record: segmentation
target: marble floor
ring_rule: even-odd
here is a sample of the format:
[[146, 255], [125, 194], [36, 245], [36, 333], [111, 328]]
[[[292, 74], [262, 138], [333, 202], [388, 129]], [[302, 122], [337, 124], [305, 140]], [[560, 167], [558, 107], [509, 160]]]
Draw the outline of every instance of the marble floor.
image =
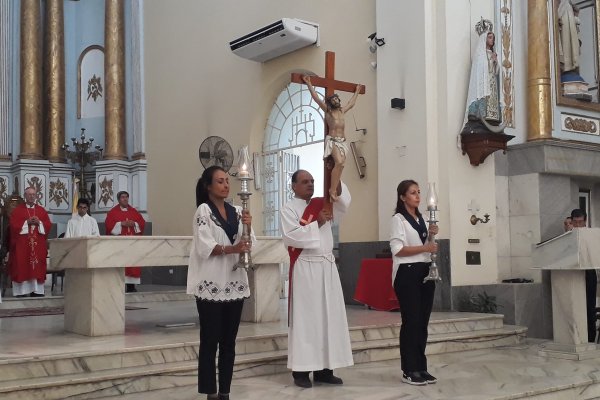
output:
[[[157, 301], [144, 303], [128, 302], [127, 305], [141, 308], [125, 311], [126, 316], [125, 335], [90, 337], [64, 332], [64, 315], [46, 315], [26, 317], [0, 318], [0, 361], [14, 358], [50, 356], [55, 354], [120, 351], [139, 347], [181, 343], [197, 342], [199, 338], [195, 300], [191, 299], [186, 301]], [[400, 323], [400, 314], [396, 312], [386, 312], [370, 310], [362, 306], [347, 306], [348, 327], [364, 327], [396, 324]], [[282, 299], [280, 306], [281, 313], [280, 321], [256, 324], [242, 321], [237, 337], [247, 337], [287, 333], [287, 301]], [[445, 321], [464, 317], [465, 313], [441, 312], [433, 312], [431, 321]]]
[[[430, 372], [439, 378], [439, 383], [420, 387], [408, 385], [400, 381], [401, 374], [398, 360], [368, 363], [337, 370], [336, 374], [343, 378], [345, 383], [341, 386], [318, 385], [310, 389], [302, 389], [293, 385], [290, 373], [247, 378], [234, 380], [231, 392], [231, 400], [319, 399], [370, 400], [390, 400], [394, 399], [411, 400], [436, 399], [459, 400], [502, 400], [532, 398], [553, 400], [600, 399], [600, 360], [576, 361], [550, 359], [536, 355], [538, 350], [544, 346], [541, 340], [528, 340], [524, 345], [429, 356]], [[189, 400], [206, 398], [196, 392], [195, 387], [180, 387], [151, 392], [117, 396], [122, 400], [151, 400], [168, 399]], [[108, 397], [114, 400], [118, 397]]]
[[[423, 387], [415, 387], [402, 383], [399, 360], [364, 363], [335, 372], [345, 380], [343, 387], [317, 386], [311, 389], [301, 389], [294, 386], [289, 373], [234, 379], [231, 399], [315, 399], [319, 398], [356, 400], [419, 399], [504, 399], [537, 398], [546, 400], [557, 399], [600, 399], [600, 359], [577, 361], [550, 359], [538, 355], [538, 350], [544, 347], [544, 341], [529, 339], [520, 345], [433, 355], [429, 356], [430, 371], [441, 380], [436, 384]], [[126, 334], [122, 335], [92, 338], [63, 332], [63, 315], [55, 315], [15, 318], [0, 318], [0, 361], [29, 357], [37, 359], [58, 354], [113, 351], [166, 344], [198, 342], [197, 314], [194, 300], [183, 301], [167, 301], [130, 304], [146, 309], [126, 310]], [[372, 311], [358, 306], [348, 306], [347, 311], [349, 326], [374, 326], [399, 322], [400, 313]], [[191, 385], [155, 391], [117, 396], [121, 400], [190, 399], [203, 399]], [[282, 321], [258, 324], [242, 323], [239, 334], [244, 337], [287, 332], [285, 301], [282, 301]], [[432, 320], [459, 318], [462, 313], [433, 313]]]

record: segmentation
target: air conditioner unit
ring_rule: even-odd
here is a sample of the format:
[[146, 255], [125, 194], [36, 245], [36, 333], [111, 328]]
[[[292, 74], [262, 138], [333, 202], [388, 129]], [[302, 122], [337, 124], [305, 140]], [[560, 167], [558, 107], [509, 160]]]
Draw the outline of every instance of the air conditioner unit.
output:
[[230, 42], [230, 47], [234, 54], [247, 59], [260, 62], [264, 62], [279, 56], [313, 44], [319, 45], [319, 26], [318, 24], [291, 18], [284, 18], [276, 22]]

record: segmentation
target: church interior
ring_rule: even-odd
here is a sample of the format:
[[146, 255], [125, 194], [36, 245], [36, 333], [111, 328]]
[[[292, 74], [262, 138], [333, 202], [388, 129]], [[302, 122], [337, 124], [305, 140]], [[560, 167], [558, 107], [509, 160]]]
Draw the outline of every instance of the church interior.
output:
[[[584, 270], [599, 268], [600, 210], [600, 57], [600, 0], [454, 0], [450, 1], [344, 0], [163, 1], [159, 0], [0, 0], [0, 387], [0, 399], [197, 398], [198, 321], [192, 296], [185, 294], [187, 262], [196, 206], [196, 184], [205, 169], [216, 164], [229, 173], [232, 205], [248, 204], [258, 242], [251, 255], [257, 268], [249, 272], [253, 294], [244, 304], [231, 397], [254, 399], [362, 398], [371, 399], [600, 399], [599, 348], [587, 341]], [[335, 254], [347, 312], [355, 366], [340, 370], [344, 387], [294, 388], [286, 367], [287, 341], [288, 254], [281, 240], [280, 210], [294, 195], [290, 187], [293, 171], [306, 169], [315, 177], [316, 196], [327, 192], [322, 154], [327, 130], [325, 116], [303, 82], [308, 75], [322, 99], [336, 93], [346, 105], [359, 84], [363, 88], [345, 119], [346, 162], [342, 177], [353, 198], [346, 216], [334, 224]], [[398, 183], [411, 178], [420, 184], [422, 217], [439, 225], [436, 287], [427, 351], [438, 384], [412, 388], [400, 382], [398, 302], [391, 286], [390, 222], [396, 206]], [[12, 294], [7, 262], [9, 212], [31, 186], [52, 221], [45, 298], [16, 298]], [[118, 204], [121, 190], [147, 222], [138, 241], [119, 242], [103, 236], [79, 242], [56, 239], [67, 230], [78, 198], [86, 198], [104, 236], [107, 213]], [[123, 293], [124, 265], [143, 266], [137, 293]], [[573, 209], [585, 210], [587, 229], [565, 232], [564, 222]]]

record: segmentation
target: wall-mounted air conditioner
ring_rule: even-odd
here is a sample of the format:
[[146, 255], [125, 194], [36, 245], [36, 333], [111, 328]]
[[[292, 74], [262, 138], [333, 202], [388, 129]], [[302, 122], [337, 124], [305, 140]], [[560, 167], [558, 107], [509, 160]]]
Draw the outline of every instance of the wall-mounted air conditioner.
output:
[[230, 42], [230, 49], [237, 55], [241, 57], [260, 62], [264, 62], [279, 56], [313, 44], [319, 45], [319, 25], [315, 23], [289, 18], [283, 18], [278, 21]]

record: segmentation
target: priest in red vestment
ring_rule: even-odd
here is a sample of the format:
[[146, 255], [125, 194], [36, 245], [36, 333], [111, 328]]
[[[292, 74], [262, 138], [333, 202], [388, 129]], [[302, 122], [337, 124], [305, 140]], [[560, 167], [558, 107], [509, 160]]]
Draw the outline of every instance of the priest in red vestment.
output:
[[30, 187], [25, 190], [25, 203], [15, 207], [9, 218], [9, 271], [11, 278], [13, 295], [17, 297], [23, 297], [28, 295], [32, 297], [44, 297], [44, 284], [46, 277], [47, 238], [51, 228], [51, 222], [45, 209], [37, 204], [37, 191]]
[[[129, 194], [125, 191], [120, 191], [117, 195], [118, 204], [109, 211], [105, 220], [106, 234], [111, 235], [129, 236], [130, 235], [142, 235], [145, 225], [145, 221], [141, 214], [136, 209], [129, 205]], [[141, 267], [125, 267], [125, 274], [126, 292], [136, 292], [135, 285], [140, 283], [141, 271]]]

